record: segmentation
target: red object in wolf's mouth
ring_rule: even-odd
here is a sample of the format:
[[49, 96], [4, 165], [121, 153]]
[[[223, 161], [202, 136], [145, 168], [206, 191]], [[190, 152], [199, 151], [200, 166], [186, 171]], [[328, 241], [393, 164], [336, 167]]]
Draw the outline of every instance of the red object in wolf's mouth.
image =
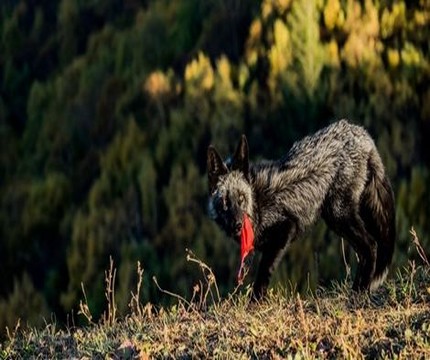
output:
[[245, 275], [244, 262], [245, 258], [254, 250], [254, 234], [251, 222], [246, 212], [243, 217], [243, 222], [240, 236], [241, 242], [241, 262], [237, 277], [238, 278], [238, 282], [240, 285], [243, 281]]

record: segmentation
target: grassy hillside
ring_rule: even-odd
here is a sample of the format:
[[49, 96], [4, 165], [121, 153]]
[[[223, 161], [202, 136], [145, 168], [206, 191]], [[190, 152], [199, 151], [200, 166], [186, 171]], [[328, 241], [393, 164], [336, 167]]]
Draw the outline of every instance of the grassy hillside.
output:
[[248, 302], [249, 291], [234, 293], [227, 299], [219, 299], [216, 282], [210, 269], [190, 256], [187, 260], [196, 261], [201, 265], [204, 280], [194, 287], [194, 297], [189, 301], [173, 294], [178, 300], [177, 305], [170, 308], [156, 308], [148, 304], [144, 306], [138, 301], [140, 283], [132, 296], [129, 316], [117, 319], [113, 288], [115, 271], [107, 272], [106, 292], [107, 308], [103, 318], [99, 323], [92, 323], [90, 308], [82, 301], [80, 314], [87, 318], [89, 325], [84, 327], [71, 326], [65, 330], [57, 328], [55, 323], [49, 323], [43, 330], [14, 328], [8, 330], [8, 338], [0, 347], [0, 358], [96, 358], [119, 359], [176, 358], [253, 358], [257, 359], [302, 358], [430, 358], [430, 268], [424, 257], [424, 265], [417, 265], [413, 262], [393, 276], [376, 292], [371, 295], [359, 295], [351, 292], [348, 281], [301, 296], [291, 290], [272, 290], [267, 299], [259, 304]]

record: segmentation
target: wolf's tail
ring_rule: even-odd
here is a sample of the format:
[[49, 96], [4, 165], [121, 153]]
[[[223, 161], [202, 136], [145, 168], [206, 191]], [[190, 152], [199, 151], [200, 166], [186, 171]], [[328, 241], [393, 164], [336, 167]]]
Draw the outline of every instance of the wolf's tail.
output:
[[367, 230], [377, 242], [377, 257], [375, 271], [370, 286], [371, 290], [375, 289], [384, 281], [393, 257], [396, 235], [395, 212], [394, 196], [390, 182], [386, 174], [381, 159], [375, 148], [375, 150], [368, 159], [368, 182], [364, 190], [361, 203], [361, 215], [365, 223]]

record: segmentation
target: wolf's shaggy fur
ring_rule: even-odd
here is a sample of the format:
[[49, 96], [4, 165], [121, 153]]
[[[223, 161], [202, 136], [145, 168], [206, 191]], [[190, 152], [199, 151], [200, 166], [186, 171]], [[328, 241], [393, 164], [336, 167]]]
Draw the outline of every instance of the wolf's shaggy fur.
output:
[[285, 252], [288, 245], [321, 216], [336, 233], [347, 239], [360, 258], [353, 286], [355, 290], [372, 290], [384, 280], [393, 255], [395, 238], [395, 213], [393, 192], [374, 142], [364, 128], [341, 120], [295, 143], [286, 156], [278, 160], [249, 164], [247, 139], [243, 135], [236, 151], [229, 161], [224, 162], [213, 146], [209, 146], [207, 155], [209, 186], [209, 209], [211, 217], [232, 237], [238, 242], [244, 211], [251, 218], [255, 235], [255, 248], [263, 253], [254, 285], [254, 294], [259, 299], [266, 291], [270, 277]]

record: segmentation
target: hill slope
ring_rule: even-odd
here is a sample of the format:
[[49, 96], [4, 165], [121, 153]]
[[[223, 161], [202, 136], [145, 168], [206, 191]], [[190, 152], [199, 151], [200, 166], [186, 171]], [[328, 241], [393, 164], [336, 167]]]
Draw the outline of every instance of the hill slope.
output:
[[[430, 267], [416, 267], [413, 262], [371, 296], [353, 294], [347, 285], [336, 285], [331, 289], [319, 289], [313, 294], [302, 296], [289, 291], [272, 291], [264, 302], [257, 304], [249, 304], [246, 294], [233, 294], [229, 299], [217, 300], [216, 284], [209, 278], [206, 286], [195, 287], [195, 298], [190, 302], [181, 299], [175, 307], [155, 309], [150, 305], [142, 306], [135, 301], [131, 303], [131, 314], [120, 320], [116, 319], [114, 307], [109, 301], [109, 311], [100, 323], [81, 328], [57, 329], [55, 324], [48, 324], [44, 330], [17, 330], [9, 332], [9, 338], [0, 346], [0, 358], [105, 358], [114, 359], [179, 358], [283, 358], [298, 356], [308, 358], [392, 358], [398, 356], [404, 358], [430, 358]], [[82, 305], [81, 309], [85, 313], [86, 306]]]

